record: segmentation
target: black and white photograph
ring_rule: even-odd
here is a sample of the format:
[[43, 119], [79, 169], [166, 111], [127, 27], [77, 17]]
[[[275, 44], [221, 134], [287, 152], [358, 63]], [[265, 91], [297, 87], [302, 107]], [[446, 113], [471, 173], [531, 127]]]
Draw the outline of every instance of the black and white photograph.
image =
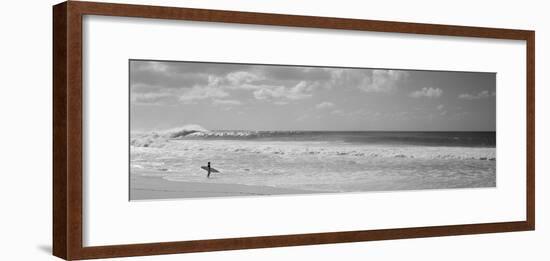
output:
[[170, 61], [129, 60], [130, 84], [130, 163], [129, 170], [130, 200], [278, 195], [469, 188], [490, 188], [496, 186], [496, 74], [491, 72], [467, 72], [307, 66]]

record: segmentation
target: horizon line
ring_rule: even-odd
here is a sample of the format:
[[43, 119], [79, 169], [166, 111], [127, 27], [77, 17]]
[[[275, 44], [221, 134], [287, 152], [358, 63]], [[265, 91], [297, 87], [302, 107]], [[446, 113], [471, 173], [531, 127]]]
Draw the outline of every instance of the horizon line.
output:
[[[275, 130], [263, 129], [259, 130], [247, 129], [207, 129], [207, 131], [260, 131], [258, 132], [265, 131], [288, 132], [293, 132], [291, 131], [300, 132], [496, 132], [496, 130], [319, 130], [297, 129], [281, 129]], [[171, 129], [176, 129], [179, 127], [173, 127], [171, 128], [162, 129], [142, 130], [130, 130], [130, 132], [135, 131], [150, 132], [161, 131]], [[195, 130], [198, 131], [200, 130]]]

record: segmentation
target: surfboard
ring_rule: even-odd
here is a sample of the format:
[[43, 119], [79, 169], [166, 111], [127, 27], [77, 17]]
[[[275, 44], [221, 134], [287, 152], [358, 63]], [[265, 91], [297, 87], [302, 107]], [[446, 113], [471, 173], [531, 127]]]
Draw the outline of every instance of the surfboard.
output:
[[[211, 172], [214, 173], [218, 173], [219, 171], [213, 168], [210, 168]], [[201, 166], [201, 168], [207, 171], [208, 171], [208, 167], [206, 166]]]

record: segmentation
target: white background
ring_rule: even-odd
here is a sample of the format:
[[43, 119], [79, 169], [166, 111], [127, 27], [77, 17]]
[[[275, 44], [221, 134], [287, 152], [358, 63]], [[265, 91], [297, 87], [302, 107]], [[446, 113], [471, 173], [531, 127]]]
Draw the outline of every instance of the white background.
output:
[[[526, 47], [524, 41], [509, 41], [468, 38], [426, 36], [261, 26], [216, 24], [196, 22], [118, 18], [91, 16], [84, 19], [84, 150], [84, 246], [92, 246], [221, 238], [394, 228], [516, 221], [525, 220], [525, 156], [525, 128], [525, 111]], [[497, 188], [409, 191], [378, 193], [351, 193], [299, 196], [253, 197], [135, 202], [128, 202], [128, 77], [128, 58], [283, 64], [331, 65], [338, 66], [497, 72]]]
[[[265, 260], [300, 259], [331, 260], [337, 259], [352, 260], [442, 260], [475, 260], [479, 259], [502, 260], [547, 260], [550, 255], [545, 247], [550, 240], [549, 209], [550, 188], [546, 174], [550, 169], [547, 160], [549, 140], [543, 134], [550, 132], [548, 119], [542, 112], [550, 110], [550, 106], [544, 103], [549, 94], [547, 88], [550, 78], [543, 73], [549, 70], [547, 46], [550, 46], [550, 20], [546, 13], [543, 1], [524, 1], [520, 3], [510, 4], [495, 1], [479, 3], [472, 1], [460, 1], [455, 4], [435, 1], [379, 1], [367, 3], [363, 1], [258, 1], [254, 2], [233, 0], [213, 1], [146, 1], [150, 3], [163, 3], [192, 7], [316, 15], [421, 22], [532, 29], [537, 31], [537, 184], [537, 231], [530, 232], [404, 240], [238, 251], [135, 258], [130, 260], [212, 260]], [[0, 190], [2, 202], [2, 216], [0, 220], [1, 260], [53, 260], [49, 253], [51, 246], [51, 5], [55, 2], [47, 1], [32, 1], [3, 5], [5, 12], [1, 19], [2, 38], [0, 51], [2, 90], [0, 105], [2, 123], [1, 136], [4, 140], [1, 150], [3, 181]]]

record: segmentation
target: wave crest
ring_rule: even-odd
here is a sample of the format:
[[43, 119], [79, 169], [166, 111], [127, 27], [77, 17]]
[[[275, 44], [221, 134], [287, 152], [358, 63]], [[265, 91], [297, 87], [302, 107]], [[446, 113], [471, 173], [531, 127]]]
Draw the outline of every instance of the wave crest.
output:
[[170, 138], [177, 138], [184, 137], [190, 134], [197, 133], [204, 133], [208, 132], [208, 130], [199, 125], [195, 124], [190, 124], [179, 127], [173, 128], [159, 132], [162, 134], [169, 137]]
[[146, 132], [132, 133], [131, 138], [130, 145], [138, 147], [163, 147], [169, 139], [176, 139], [185, 137], [189, 135], [200, 133], [208, 133], [209, 131], [201, 126], [197, 124], [190, 124], [165, 130], [157, 131]]

